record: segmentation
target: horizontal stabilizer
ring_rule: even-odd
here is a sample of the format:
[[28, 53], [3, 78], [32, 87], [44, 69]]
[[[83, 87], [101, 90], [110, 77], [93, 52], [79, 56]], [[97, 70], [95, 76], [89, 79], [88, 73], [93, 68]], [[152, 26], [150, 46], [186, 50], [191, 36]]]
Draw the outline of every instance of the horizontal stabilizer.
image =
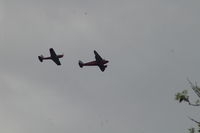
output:
[[43, 62], [43, 55], [39, 56], [38, 55], [38, 59], [41, 61], [39, 62]]
[[79, 66], [82, 68], [84, 64], [83, 62], [79, 60]]

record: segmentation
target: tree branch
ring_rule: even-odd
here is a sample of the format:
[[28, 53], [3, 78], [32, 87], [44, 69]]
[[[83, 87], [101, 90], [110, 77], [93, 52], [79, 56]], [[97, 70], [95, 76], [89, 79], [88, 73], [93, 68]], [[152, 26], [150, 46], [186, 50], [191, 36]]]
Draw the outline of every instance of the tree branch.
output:
[[191, 106], [200, 106], [200, 104], [193, 104], [189, 102], [187, 103]]
[[200, 98], [200, 89], [197, 84], [197, 82], [195, 82], [195, 86], [189, 79], [188, 77], [187, 80], [189, 83], [191, 87], [198, 97]]
[[189, 117], [188, 116], [189, 119], [196, 123], [200, 125], [200, 122], [197, 121]]

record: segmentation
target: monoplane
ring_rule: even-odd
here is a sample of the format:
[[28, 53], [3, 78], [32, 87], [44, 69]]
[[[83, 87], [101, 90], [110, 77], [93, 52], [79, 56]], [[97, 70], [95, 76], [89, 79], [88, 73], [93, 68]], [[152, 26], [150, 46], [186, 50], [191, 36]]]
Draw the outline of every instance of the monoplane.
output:
[[82, 69], [83, 66], [98, 66], [102, 72], [104, 71], [107, 66], [108, 65], [104, 65], [106, 64], [110, 61], [103, 59], [94, 49], [95, 59], [97, 60], [85, 63], [83, 63], [83, 62], [79, 60], [79, 65]]
[[61, 58], [65, 55], [63, 54], [57, 55], [54, 50], [55, 49], [51, 48], [49, 49], [50, 53], [50, 57], [45, 57], [42, 55], [38, 56], [38, 60], [39, 58], [40, 62], [43, 62], [43, 60], [49, 60], [50, 59], [54, 61], [57, 65], [61, 65], [59, 58]]

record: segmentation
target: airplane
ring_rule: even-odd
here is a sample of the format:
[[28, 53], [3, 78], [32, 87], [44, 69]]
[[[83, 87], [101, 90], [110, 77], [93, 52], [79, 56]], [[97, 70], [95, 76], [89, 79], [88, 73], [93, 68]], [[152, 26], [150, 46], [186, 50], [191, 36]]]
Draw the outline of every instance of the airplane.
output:
[[47, 60], [50, 59], [54, 61], [57, 65], [61, 65], [59, 58], [61, 58], [65, 55], [63, 54], [57, 55], [54, 50], [55, 49], [51, 48], [49, 49], [50, 53], [50, 57], [45, 57], [42, 55], [38, 56], [38, 60], [39, 58], [40, 62], [43, 62], [43, 60]]
[[102, 72], [104, 71], [107, 66], [108, 65], [104, 65], [106, 64], [110, 61], [103, 59], [94, 49], [95, 59], [97, 60], [85, 63], [83, 63], [83, 62], [79, 60], [79, 65], [82, 69], [83, 66], [98, 66]]

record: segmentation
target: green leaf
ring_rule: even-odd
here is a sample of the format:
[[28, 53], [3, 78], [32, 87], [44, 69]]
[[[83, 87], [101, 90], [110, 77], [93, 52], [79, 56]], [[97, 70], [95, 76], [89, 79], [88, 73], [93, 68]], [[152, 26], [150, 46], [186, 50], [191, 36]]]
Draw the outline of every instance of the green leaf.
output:
[[189, 133], [195, 133], [195, 128], [191, 128], [187, 130], [189, 130]]
[[179, 100], [181, 96], [181, 93], [178, 92], [175, 96], [175, 100]]
[[182, 101], [188, 101], [189, 97], [187, 94], [188, 94], [188, 91], [186, 90], [184, 90], [181, 92], [176, 93], [175, 98], [175, 100], [177, 100], [181, 102]]

